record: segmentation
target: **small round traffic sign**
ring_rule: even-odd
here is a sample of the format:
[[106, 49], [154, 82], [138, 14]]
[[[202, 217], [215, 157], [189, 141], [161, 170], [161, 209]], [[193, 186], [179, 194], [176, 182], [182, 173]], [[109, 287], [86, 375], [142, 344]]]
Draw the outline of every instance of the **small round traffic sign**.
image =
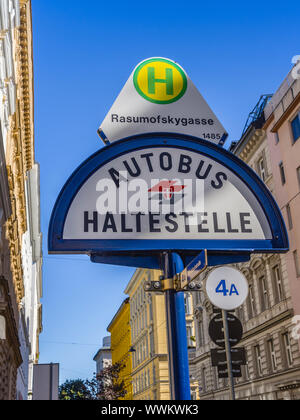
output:
[[[212, 341], [219, 346], [225, 348], [224, 326], [222, 317], [217, 315], [210, 321], [209, 326], [209, 335]], [[235, 346], [241, 341], [243, 334], [243, 329], [240, 320], [233, 315], [229, 313], [227, 315], [229, 338], [231, 347]]]
[[236, 269], [229, 267], [220, 267], [212, 271], [207, 278], [206, 283], [206, 292], [208, 297], [212, 304], [221, 309], [226, 310], [232, 310], [242, 305], [248, 296], [248, 289], [249, 291], [247, 280], [243, 274]]

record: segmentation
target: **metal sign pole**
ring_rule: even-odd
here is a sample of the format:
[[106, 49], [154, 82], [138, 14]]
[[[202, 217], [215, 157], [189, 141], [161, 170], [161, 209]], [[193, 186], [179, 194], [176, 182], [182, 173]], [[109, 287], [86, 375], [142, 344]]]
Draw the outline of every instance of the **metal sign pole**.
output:
[[[184, 296], [184, 292], [176, 292], [175, 288], [170, 287], [170, 289], [165, 291], [166, 317], [169, 361], [170, 388], [171, 400], [191, 400], [190, 389], [188, 355], [186, 325], [185, 313]], [[177, 254], [165, 252], [162, 256], [162, 269], [165, 279], [173, 279], [176, 274], [182, 271], [183, 265], [181, 258]]]
[[224, 330], [225, 348], [226, 352], [227, 368], [228, 373], [229, 385], [230, 400], [235, 400], [235, 396], [234, 383], [232, 367], [231, 350], [230, 339], [229, 334], [228, 321], [227, 316], [228, 318], [228, 312], [224, 310], [222, 310], [223, 324]]

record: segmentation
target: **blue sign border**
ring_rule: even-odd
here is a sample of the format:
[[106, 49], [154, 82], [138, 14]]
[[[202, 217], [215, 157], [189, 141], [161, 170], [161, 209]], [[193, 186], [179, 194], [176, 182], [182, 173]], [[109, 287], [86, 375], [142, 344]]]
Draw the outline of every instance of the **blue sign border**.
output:
[[[60, 193], [55, 204], [50, 221], [48, 236], [48, 250], [50, 254], [87, 254], [94, 257], [98, 255], [99, 259], [106, 256], [112, 256], [111, 260], [116, 262], [131, 256], [135, 262], [143, 256], [151, 260], [150, 255], [157, 255], [165, 251], [176, 252], [186, 255], [194, 255], [203, 249], [207, 249], [209, 253], [218, 254], [233, 254], [238, 255], [254, 253], [267, 253], [286, 252], [289, 248], [288, 236], [282, 215], [275, 200], [265, 185], [253, 170], [241, 160], [230, 152], [210, 142], [191, 136], [169, 133], [153, 133], [129, 137], [118, 141], [99, 150], [79, 166], [67, 181]], [[266, 240], [128, 240], [62, 240], [65, 220], [72, 202], [81, 187], [94, 172], [107, 163], [126, 153], [144, 148], [165, 147], [169, 146], [185, 150], [197, 152], [212, 158], [232, 171], [245, 183], [255, 196], [264, 211], [272, 233], [272, 239]]]

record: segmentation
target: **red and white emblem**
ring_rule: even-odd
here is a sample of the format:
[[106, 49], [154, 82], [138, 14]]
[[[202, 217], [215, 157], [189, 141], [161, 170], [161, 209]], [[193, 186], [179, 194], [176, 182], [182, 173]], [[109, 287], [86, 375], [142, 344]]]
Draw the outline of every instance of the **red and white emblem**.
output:
[[164, 198], [167, 200], [171, 200], [175, 193], [181, 192], [185, 187], [185, 185], [183, 185], [177, 184], [178, 180], [165, 180], [161, 181], [149, 190], [149, 192], [157, 192], [162, 193]]

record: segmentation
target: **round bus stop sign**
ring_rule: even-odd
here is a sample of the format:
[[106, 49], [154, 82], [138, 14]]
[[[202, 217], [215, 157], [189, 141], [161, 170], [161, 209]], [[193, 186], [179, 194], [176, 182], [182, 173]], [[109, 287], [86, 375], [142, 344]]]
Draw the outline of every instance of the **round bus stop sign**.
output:
[[221, 267], [213, 270], [209, 275], [206, 281], [206, 292], [208, 297], [212, 304], [221, 309], [226, 310], [232, 310], [242, 305], [248, 296], [248, 290], [249, 290], [247, 281], [244, 275], [236, 269], [229, 267]]

